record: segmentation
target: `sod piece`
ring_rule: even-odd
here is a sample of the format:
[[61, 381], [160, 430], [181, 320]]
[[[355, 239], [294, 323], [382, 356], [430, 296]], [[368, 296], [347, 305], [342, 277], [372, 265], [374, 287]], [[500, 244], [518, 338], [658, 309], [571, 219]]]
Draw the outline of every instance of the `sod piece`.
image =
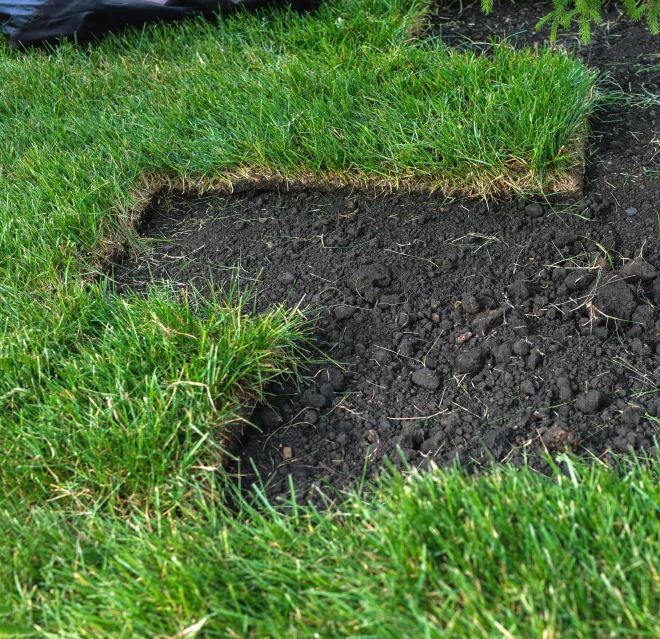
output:
[[102, 289], [80, 290], [77, 297], [38, 301], [3, 290], [5, 326], [20, 325], [20, 330], [5, 329], [0, 364], [2, 424], [0, 449], [5, 452], [0, 463], [0, 490], [6, 502], [61, 500], [74, 509], [105, 507], [120, 513], [140, 502], [170, 505], [186, 494], [190, 482], [201, 484], [231, 458], [229, 435], [235, 435], [269, 381], [296, 373], [297, 366], [306, 359], [303, 350], [307, 322], [299, 310], [277, 307], [257, 316], [248, 312], [247, 297], [231, 291], [228, 296], [205, 299], [190, 293], [183, 296], [155, 288], [147, 297], [127, 296], [119, 300]]
[[512, 190], [535, 192], [578, 187], [588, 117], [596, 107], [595, 74], [573, 57], [549, 50], [517, 52], [500, 45], [488, 56], [457, 52], [415, 40], [425, 5], [413, 0], [351, 0], [343, 3], [326, 3], [313, 15], [268, 13], [221, 19], [217, 25], [199, 20], [151, 28], [127, 38], [111, 37], [98, 45], [82, 48], [66, 43], [52, 51], [20, 53], [5, 48], [0, 51], [0, 209], [2, 268], [13, 281], [67, 266], [79, 271], [81, 252], [103, 256], [132, 237], [131, 214], [159, 187], [169, 184], [199, 189], [232, 184], [244, 178], [261, 181], [267, 178], [300, 183], [373, 183], [441, 188], [449, 193], [483, 195]]
[[286, 515], [242, 503], [236, 511], [226, 511], [201, 500], [176, 514], [135, 513], [129, 520], [110, 520], [89, 515], [67, 515], [36, 507], [27, 518], [20, 512], [6, 513], [0, 523], [0, 578], [6, 622], [25, 635], [81, 637], [358, 637], [399, 638], [657, 636], [660, 562], [656, 550], [660, 533], [658, 465], [633, 464], [614, 472], [599, 465], [588, 468], [565, 459], [552, 478], [501, 466], [491, 474], [472, 477], [453, 471], [393, 478], [380, 485], [376, 497], [350, 497], [330, 513], [319, 513], [292, 503]]

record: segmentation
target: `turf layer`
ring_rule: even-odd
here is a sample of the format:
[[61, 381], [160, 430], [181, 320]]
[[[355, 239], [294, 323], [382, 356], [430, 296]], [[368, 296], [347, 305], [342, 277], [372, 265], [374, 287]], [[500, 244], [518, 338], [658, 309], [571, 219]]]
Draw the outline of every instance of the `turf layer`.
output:
[[377, 497], [352, 497], [327, 514], [292, 505], [288, 516], [244, 505], [235, 513], [198, 500], [175, 515], [149, 511], [120, 521], [35, 507], [28, 516], [6, 513], [0, 522], [0, 579], [6, 623], [27, 635], [37, 625], [41, 636], [92, 637], [345, 637], [381, 639], [531, 637], [657, 636], [660, 568], [658, 553], [660, 486], [657, 466], [623, 465], [618, 473], [595, 465], [588, 469], [566, 459], [552, 479], [526, 470], [496, 468], [492, 474], [468, 477], [457, 471], [391, 478], [378, 488]]
[[133, 238], [130, 215], [158, 185], [173, 184], [203, 188], [240, 179], [274, 177], [298, 182], [377, 182], [394, 185], [407, 182], [479, 195], [515, 188], [528, 192], [563, 184], [574, 187], [589, 115], [597, 104], [594, 73], [573, 57], [552, 51], [516, 52], [502, 45], [489, 56], [454, 52], [412, 39], [419, 30], [425, 5], [413, 0], [350, 0], [340, 3], [325, 3], [315, 15], [280, 14], [240, 15], [213, 24], [199, 20], [150, 28], [137, 36], [114, 37], [90, 47], [61, 46], [51, 52], [0, 50], [0, 249], [3, 273], [16, 282], [81, 268], [81, 263], [90, 264], [89, 253], [99, 256]]
[[266, 383], [281, 376], [293, 374], [305, 356], [302, 350], [307, 323], [300, 311], [277, 307], [259, 316], [248, 314], [247, 297], [236, 293], [208, 299], [155, 289], [146, 297], [128, 296], [119, 300], [101, 288], [90, 287], [71, 297], [41, 298], [41, 304], [4, 289], [2, 314], [7, 324], [15, 323], [19, 329], [4, 334], [0, 362], [0, 379], [4, 392], [0, 396], [1, 418], [0, 503], [56, 501], [75, 509], [104, 508], [118, 513], [158, 502], [164, 509], [184, 498], [191, 483], [199, 487], [227, 461], [226, 439], [228, 426], [239, 423], [262, 394]]

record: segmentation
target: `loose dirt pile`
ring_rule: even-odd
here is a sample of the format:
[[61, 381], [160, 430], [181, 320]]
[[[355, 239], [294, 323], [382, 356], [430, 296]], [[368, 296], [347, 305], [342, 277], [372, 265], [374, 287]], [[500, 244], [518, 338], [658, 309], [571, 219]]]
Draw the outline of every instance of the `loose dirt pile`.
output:
[[[218, 287], [238, 275], [246, 286], [257, 279], [258, 308], [285, 301], [317, 308], [316, 346], [334, 360], [311, 368], [306, 388], [274, 388], [271, 407], [260, 407], [253, 417], [256, 425], [243, 442], [240, 470], [250, 483], [258, 472], [270, 495], [288, 494], [290, 475], [302, 499], [328, 484], [340, 489], [379, 472], [387, 456], [394, 465], [424, 466], [430, 463], [487, 463], [491, 458], [522, 463], [526, 456], [543, 470], [542, 452], [572, 450], [581, 455], [607, 456], [610, 452], [651, 451], [660, 419], [660, 229], [659, 209], [660, 98], [633, 109], [610, 110], [595, 126], [594, 148], [582, 200], [552, 207], [545, 202], [448, 202], [440, 197], [399, 194], [380, 196], [349, 191], [319, 192], [254, 191], [190, 202], [173, 197], [151, 209], [142, 230], [147, 237], [169, 240], [121, 265], [116, 275], [122, 286], [142, 286], [155, 279], [205, 289], [211, 278]], [[644, 57], [658, 47], [647, 31], [617, 18], [582, 53], [611, 72], [625, 89], [659, 94], [660, 70], [646, 73]], [[535, 23], [546, 7], [502, 8], [487, 23], [493, 29], [524, 29]], [[471, 12], [443, 31], [479, 38]]]

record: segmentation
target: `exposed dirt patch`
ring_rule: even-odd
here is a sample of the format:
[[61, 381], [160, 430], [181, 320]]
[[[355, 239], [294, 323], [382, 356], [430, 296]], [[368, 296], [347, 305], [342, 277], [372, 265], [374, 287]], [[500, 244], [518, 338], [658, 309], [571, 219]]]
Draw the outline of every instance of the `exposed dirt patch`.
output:
[[[466, 464], [508, 459], [520, 464], [528, 455], [542, 468], [539, 452], [570, 449], [584, 455], [652, 449], [660, 415], [660, 276], [660, 180], [659, 97], [638, 108], [611, 111], [596, 125], [584, 199], [555, 209], [540, 202], [447, 202], [436, 196], [398, 194], [381, 196], [344, 190], [329, 192], [249, 191], [227, 197], [188, 201], [173, 197], [155, 206], [145, 221], [144, 235], [157, 239], [148, 255], [135, 256], [117, 271], [122, 286], [139, 286], [161, 277], [181, 286], [207, 287], [209, 278], [222, 285], [238, 273], [244, 282], [258, 278], [258, 307], [285, 300], [318, 307], [317, 345], [338, 363], [312, 368], [307, 388], [275, 388], [271, 407], [259, 408], [253, 419], [262, 430], [245, 439], [241, 469], [251, 482], [254, 463], [271, 496], [288, 493], [290, 474], [302, 498], [326, 483], [340, 489], [379, 471], [386, 456], [395, 464], [451, 463], [457, 456]], [[592, 62], [608, 70], [626, 91], [659, 93], [660, 58], [651, 57], [658, 44], [646, 30], [612, 14], [608, 28], [600, 28], [589, 48], [564, 37]], [[480, 39], [516, 29], [534, 43], [544, 36], [528, 32], [548, 6], [505, 5], [486, 21], [472, 8], [443, 28], [446, 37]]]

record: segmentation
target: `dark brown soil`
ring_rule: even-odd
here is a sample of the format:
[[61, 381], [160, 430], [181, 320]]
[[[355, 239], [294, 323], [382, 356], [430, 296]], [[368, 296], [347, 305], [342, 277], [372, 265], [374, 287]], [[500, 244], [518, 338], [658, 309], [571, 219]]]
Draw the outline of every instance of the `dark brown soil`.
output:
[[[606, 26], [598, 30], [588, 48], [568, 36], [560, 39], [605, 71], [628, 93], [648, 91], [658, 97], [644, 106], [611, 110], [596, 122], [583, 200], [552, 208], [543, 202], [448, 202], [437, 196], [397, 194], [384, 196], [346, 191], [320, 192], [255, 191], [193, 201], [172, 197], [154, 205], [141, 229], [147, 237], [168, 240], [154, 243], [148, 255], [134, 256], [117, 270], [120, 285], [141, 287], [155, 279], [205, 289], [211, 277], [218, 287], [238, 274], [245, 284], [258, 278], [258, 309], [281, 302], [310, 304], [318, 310], [315, 345], [333, 359], [311, 368], [306, 388], [273, 388], [272, 406], [259, 408], [242, 448], [240, 469], [246, 485], [255, 480], [255, 467], [271, 496], [288, 495], [291, 475], [299, 497], [310, 496], [326, 484], [339, 490], [378, 473], [387, 457], [395, 465], [426, 466], [428, 462], [482, 464], [493, 458], [521, 464], [527, 457], [543, 471], [542, 453], [566, 450], [606, 458], [611, 452], [650, 451], [660, 420], [660, 355], [660, 179], [653, 179], [660, 167], [660, 70], [649, 71], [659, 40], [610, 11]], [[485, 21], [477, 9], [467, 9], [460, 18], [444, 9], [436, 24], [453, 44], [517, 31], [516, 41], [540, 42], [544, 36], [530, 31], [548, 5], [504, 5]]]

